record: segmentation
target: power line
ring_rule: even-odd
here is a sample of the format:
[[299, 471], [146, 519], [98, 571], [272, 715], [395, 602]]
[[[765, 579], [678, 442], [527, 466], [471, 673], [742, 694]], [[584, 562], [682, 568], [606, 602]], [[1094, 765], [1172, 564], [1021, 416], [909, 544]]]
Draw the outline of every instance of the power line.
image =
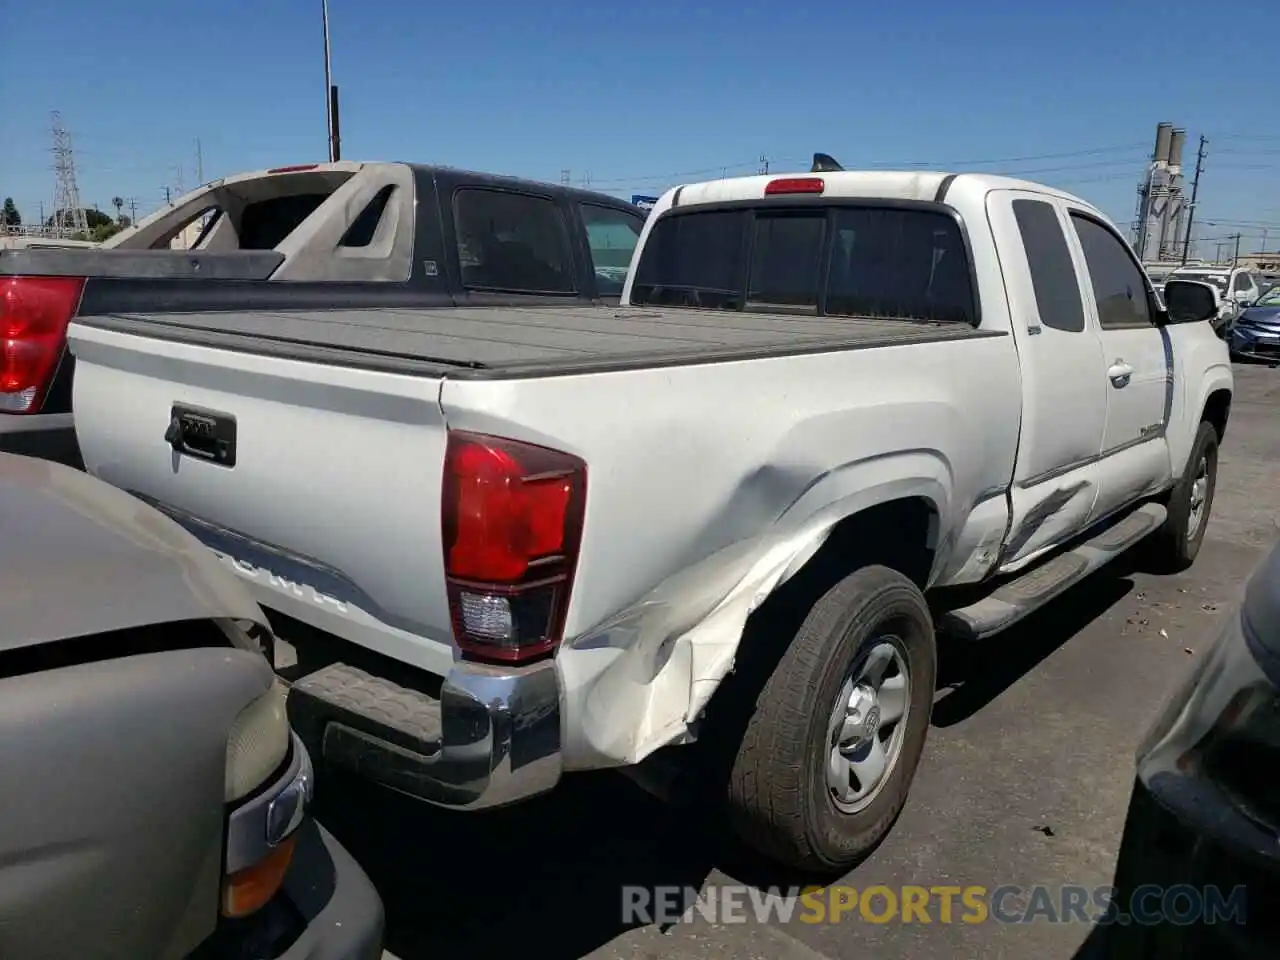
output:
[[[918, 168], [945, 169], [968, 166], [987, 166], [1100, 156], [1145, 149], [1145, 143], [1129, 143], [1075, 150], [1013, 157], [968, 159], [943, 161], [919, 160], [896, 162], [877, 162], [861, 169], [914, 169]], [[675, 181], [688, 177], [716, 174], [725, 175], [730, 171], [750, 170], [756, 173], [766, 172], [766, 159], [770, 168], [786, 164], [807, 164], [811, 158], [792, 157], [768, 158], [763, 154], [755, 161], [747, 161], [724, 163], [697, 169], [689, 169], [662, 174], [642, 174], [595, 179], [596, 184], [639, 184], [666, 180]], [[1027, 173], [1051, 172], [1111, 166], [1127, 163], [1126, 159], [1117, 159], [1023, 171]]]
[[1217, 139], [1224, 140], [1256, 141], [1263, 142], [1280, 142], [1280, 135], [1237, 134], [1220, 134]]

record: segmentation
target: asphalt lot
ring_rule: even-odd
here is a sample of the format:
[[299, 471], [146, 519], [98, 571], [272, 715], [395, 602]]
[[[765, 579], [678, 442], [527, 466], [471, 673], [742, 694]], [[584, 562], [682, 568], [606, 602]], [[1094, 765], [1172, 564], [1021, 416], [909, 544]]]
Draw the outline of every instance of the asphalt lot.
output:
[[[1221, 462], [1210, 530], [1194, 569], [1178, 577], [1152, 577], [1122, 560], [1012, 631], [977, 647], [945, 650], [944, 675], [926, 753], [905, 811], [887, 842], [845, 881], [853, 886], [1109, 884], [1131, 785], [1133, 748], [1169, 689], [1182, 676], [1265, 549], [1280, 536], [1280, 370], [1244, 365], [1236, 370], [1236, 395]], [[318, 814], [362, 862], [383, 894], [389, 917], [388, 949], [403, 960], [473, 952], [484, 957], [535, 950], [544, 958], [842, 960], [869, 956], [922, 958], [1007, 957], [1065, 960], [1086, 955], [1087, 924], [997, 925], [868, 923], [853, 914], [839, 924], [713, 924], [700, 918], [667, 928], [622, 923], [622, 885], [787, 884], [740, 856], [711, 823], [678, 815], [615, 774], [571, 778], [555, 794], [507, 811], [473, 815], [445, 813], [336, 777], [322, 784]]]

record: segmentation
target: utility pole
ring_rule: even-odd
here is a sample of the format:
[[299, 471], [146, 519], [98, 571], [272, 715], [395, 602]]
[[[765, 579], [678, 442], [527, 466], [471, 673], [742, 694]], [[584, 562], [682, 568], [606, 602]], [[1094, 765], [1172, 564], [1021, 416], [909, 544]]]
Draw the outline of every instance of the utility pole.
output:
[[1240, 253], [1241, 233], [1237, 232], [1234, 237], [1235, 245], [1233, 259], [1233, 268], [1238, 265]]
[[569, 185], [571, 180], [571, 170], [568, 168], [563, 168], [560, 172], [560, 181], [562, 185]]
[[171, 204], [171, 189], [168, 185], [163, 187], [165, 198], [166, 205]]
[[1207, 139], [1202, 134], [1199, 139], [1199, 146], [1190, 202], [1188, 212], [1181, 264], [1185, 265], [1188, 260], [1198, 193], [1198, 188], [1201, 176], [1203, 164], [1206, 155]]
[[325, 94], [327, 133], [329, 148], [329, 161], [334, 162], [338, 160], [337, 147], [334, 126], [334, 106], [335, 98], [332, 80], [328, 9], [327, 0], [322, 0], [322, 16], [324, 55]]
[[768, 174], [769, 170], [769, 161], [766, 155], [762, 153], [759, 159], [760, 166], [759, 171], [760, 174]]
[[331, 140], [331, 154], [333, 161], [341, 160], [341, 146], [339, 100], [339, 87], [335, 84], [330, 87]]
[[130, 221], [131, 225], [136, 225], [137, 221], [136, 211], [137, 207], [137, 199], [134, 197], [129, 197], [126, 202], [130, 210]]
[[1140, 218], [1136, 249], [1140, 260], [1147, 261], [1147, 247], [1149, 236], [1148, 232], [1153, 206], [1152, 194], [1156, 164], [1158, 158], [1159, 138], [1151, 156], [1145, 181], [1139, 189], [1139, 214]]
[[203, 174], [202, 151], [200, 138], [195, 138], [196, 161], [197, 181], [198, 185], [203, 185], [204, 181]]

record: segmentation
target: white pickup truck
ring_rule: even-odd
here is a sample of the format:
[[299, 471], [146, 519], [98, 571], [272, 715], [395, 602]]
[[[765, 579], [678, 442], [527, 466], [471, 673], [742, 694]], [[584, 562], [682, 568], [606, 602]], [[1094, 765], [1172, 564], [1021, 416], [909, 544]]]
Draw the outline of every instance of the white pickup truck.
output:
[[70, 326], [77, 433], [89, 471], [166, 509], [245, 579], [295, 650], [291, 715], [315, 757], [434, 803], [474, 810], [548, 791], [568, 771], [633, 767], [663, 751], [720, 772], [731, 818], [745, 839], [772, 858], [819, 872], [855, 864], [887, 832], [904, 802], [927, 735], [936, 674], [935, 634], [974, 642], [1008, 627], [1141, 539], [1167, 567], [1188, 566], [1203, 540], [1234, 385], [1225, 345], [1213, 332], [1214, 291], [1196, 282], [1169, 283], [1163, 311], [1131, 249], [1101, 213], [1077, 198], [1035, 184], [978, 174], [820, 171], [685, 185], [664, 194], [643, 228], [619, 306], [295, 308], [198, 310], [187, 297], [180, 312], [131, 312], [102, 298]]

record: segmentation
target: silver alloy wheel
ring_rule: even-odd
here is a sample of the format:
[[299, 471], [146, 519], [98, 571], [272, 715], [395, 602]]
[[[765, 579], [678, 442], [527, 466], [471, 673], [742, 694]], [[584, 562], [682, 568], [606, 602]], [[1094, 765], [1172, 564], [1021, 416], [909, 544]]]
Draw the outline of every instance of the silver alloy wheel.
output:
[[867, 655], [858, 661], [839, 694], [828, 724], [828, 753], [825, 780], [836, 808], [847, 814], [857, 813], [872, 802], [891, 773], [901, 753], [910, 701], [910, 676], [900, 642], [896, 637], [883, 636], [874, 640]]
[[1189, 517], [1187, 539], [1192, 541], [1197, 534], [1204, 520], [1205, 509], [1209, 486], [1207, 457], [1202, 456], [1199, 461], [1189, 495]]

